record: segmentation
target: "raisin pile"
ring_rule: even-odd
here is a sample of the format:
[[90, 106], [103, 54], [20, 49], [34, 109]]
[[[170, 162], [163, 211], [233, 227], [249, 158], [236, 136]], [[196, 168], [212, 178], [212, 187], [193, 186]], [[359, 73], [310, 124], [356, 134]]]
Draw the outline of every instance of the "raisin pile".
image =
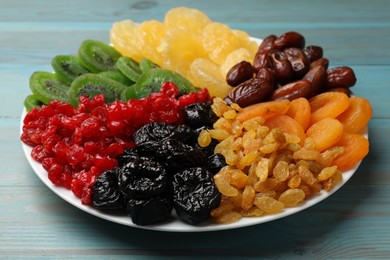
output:
[[[133, 139], [133, 135], [137, 129], [150, 122], [161, 122], [178, 125], [184, 122], [183, 108], [193, 103], [204, 102], [210, 99], [207, 89], [203, 89], [199, 91], [180, 96], [177, 86], [169, 81], [161, 85], [161, 90], [141, 99], [130, 99], [127, 103], [119, 100], [106, 104], [103, 95], [98, 95], [90, 99], [82, 96], [76, 108], [67, 103], [59, 101], [51, 101], [48, 105], [44, 105], [39, 109], [35, 108], [28, 112], [24, 120], [21, 139], [24, 143], [33, 147], [31, 155], [35, 160], [41, 163], [52, 183], [70, 189], [86, 205], [91, 205], [92, 188], [97, 178], [105, 171], [114, 169], [118, 164], [116, 157], [126, 149], [135, 147], [136, 143]], [[112, 178], [112, 173], [108, 173], [103, 176], [109, 183]], [[112, 192], [104, 189], [104, 185], [99, 188], [103, 192]]]
[[174, 125], [158, 122], [152, 122], [141, 127], [133, 134], [136, 147], [127, 149], [117, 157], [119, 166], [114, 169], [104, 172], [97, 180], [93, 189], [93, 207], [104, 210], [121, 208], [126, 210], [133, 223], [140, 225], [149, 225], [165, 221], [171, 217], [171, 212], [174, 208], [178, 216], [184, 222], [195, 225], [209, 218], [210, 211], [218, 206], [221, 199], [221, 195], [214, 183], [213, 176], [221, 168], [227, 164], [223, 157], [214, 155], [212, 145], [206, 148], [199, 147], [197, 139], [200, 130], [211, 128], [216, 118], [210, 108], [211, 102], [190, 104], [183, 109], [184, 124]]

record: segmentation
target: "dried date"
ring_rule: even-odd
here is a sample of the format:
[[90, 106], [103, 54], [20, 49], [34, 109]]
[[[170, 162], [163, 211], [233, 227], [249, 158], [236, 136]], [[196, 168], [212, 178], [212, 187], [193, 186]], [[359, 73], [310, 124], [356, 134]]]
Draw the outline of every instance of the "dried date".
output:
[[273, 50], [270, 54], [270, 59], [271, 69], [273, 69], [275, 77], [275, 79], [279, 84], [283, 85], [291, 81], [292, 78], [294, 74], [294, 71], [290, 62], [287, 58], [287, 56], [281, 51], [277, 50]]
[[310, 63], [311, 63], [323, 57], [323, 51], [322, 47], [318, 46], [311, 45], [304, 48], [303, 51], [305, 55], [308, 59]]
[[271, 97], [271, 100], [276, 100], [287, 99], [291, 101], [292, 100], [302, 97], [307, 97], [311, 89], [311, 85], [309, 81], [305, 80], [299, 80], [287, 84], [279, 88], [274, 91]]
[[241, 61], [241, 62], [233, 66], [228, 72], [226, 76], [226, 81], [229, 85], [234, 87], [247, 80], [253, 77], [254, 73], [254, 70], [250, 62], [245, 61]]
[[327, 83], [327, 73], [325, 68], [321, 66], [317, 66], [313, 68], [301, 79], [308, 80], [311, 84], [311, 89], [307, 97], [311, 97], [315, 95], [320, 93], [325, 87]]
[[287, 48], [282, 52], [284, 52], [292, 67], [294, 71], [294, 77], [298, 79], [305, 75], [308, 71], [310, 67], [310, 63], [308, 59], [301, 49], [295, 48]]
[[244, 82], [239, 85], [230, 92], [224, 100], [229, 104], [233, 103], [237, 103], [239, 106], [244, 107], [257, 103], [261, 102], [267, 99], [272, 94], [273, 88], [272, 82], [266, 79], [262, 78], [255, 77]]
[[356, 77], [353, 70], [349, 67], [345, 66], [340, 66], [342, 67], [337, 67], [327, 70], [327, 86], [329, 89], [332, 88], [341, 88], [339, 87], [348, 88], [354, 86], [356, 82]]
[[318, 59], [310, 64], [310, 69], [311, 69], [317, 66], [321, 66], [325, 68], [326, 69], [328, 68], [329, 64], [329, 60], [326, 58], [321, 58], [319, 59]]
[[292, 31], [283, 34], [276, 39], [275, 40], [273, 44], [274, 49], [283, 50], [290, 47], [303, 48], [304, 48], [305, 44], [305, 39], [300, 33]]

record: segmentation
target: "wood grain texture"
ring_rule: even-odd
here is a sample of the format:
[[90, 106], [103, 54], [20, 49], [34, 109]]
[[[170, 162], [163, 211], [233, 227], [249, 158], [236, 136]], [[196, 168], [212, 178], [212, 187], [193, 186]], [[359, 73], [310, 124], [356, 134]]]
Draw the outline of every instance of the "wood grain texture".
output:
[[[385, 0], [327, 1], [313, 0], [283, 1], [257, 0], [242, 1], [224, 0], [205, 1], [143, 0], [137, 1], [121, 0], [53, 1], [1, 0], [0, 5], [0, 102], [0, 227], [0, 259], [201, 259], [338, 259], [343, 258], [390, 259], [390, 140], [389, 86], [390, 78], [390, 1]], [[125, 19], [132, 19], [139, 22], [150, 19], [162, 20], [166, 11], [175, 6], [185, 6], [202, 9], [214, 20], [225, 23], [233, 28], [245, 30], [252, 36], [261, 38], [271, 34], [280, 34], [289, 30], [296, 30], [305, 35], [308, 44], [321, 45], [332, 66], [347, 65], [353, 68], [358, 78], [354, 93], [369, 99], [375, 112], [369, 126], [370, 152], [354, 175], [341, 189], [321, 203], [294, 215], [275, 221], [255, 226], [225, 231], [201, 233], [173, 233], [149, 231], [123, 226], [97, 218], [78, 209], [59, 198], [41, 182], [25, 160], [19, 139], [19, 128], [23, 99], [29, 92], [28, 83], [31, 73], [38, 70], [51, 71], [50, 62], [53, 56], [59, 54], [74, 54], [82, 41], [88, 38], [109, 42], [109, 31], [113, 22]]]

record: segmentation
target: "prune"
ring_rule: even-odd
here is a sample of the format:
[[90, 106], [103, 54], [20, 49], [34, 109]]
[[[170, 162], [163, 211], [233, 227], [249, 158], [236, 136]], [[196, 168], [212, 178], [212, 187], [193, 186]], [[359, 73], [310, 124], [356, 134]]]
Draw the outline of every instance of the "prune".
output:
[[161, 222], [166, 220], [170, 218], [172, 209], [172, 203], [170, 199], [164, 196], [157, 196], [159, 197], [154, 197], [146, 199], [129, 199], [127, 206], [127, 212], [133, 223], [139, 225], [149, 225]]
[[97, 179], [94, 184], [92, 191], [92, 203], [95, 208], [100, 209], [123, 209], [125, 206], [124, 198], [122, 194], [118, 188], [118, 178], [119, 168], [114, 168], [114, 169], [103, 172]]
[[135, 148], [128, 148], [130, 149], [125, 149], [123, 153], [117, 156], [118, 166], [120, 166], [120, 167], [127, 163], [131, 160], [134, 160], [139, 158], [139, 154], [137, 149]]
[[219, 204], [221, 199], [221, 195], [214, 183], [212, 174], [206, 168], [195, 167], [197, 168], [189, 168], [175, 174], [173, 180], [173, 204], [177, 214], [181, 220], [187, 223], [195, 225], [200, 223], [208, 218], [212, 209], [216, 208]]
[[160, 143], [161, 145], [156, 153], [156, 157], [160, 162], [164, 162], [167, 166], [168, 170], [176, 172], [178, 170], [191, 167], [204, 166], [207, 164], [207, 156], [202, 151], [191, 146], [185, 144], [173, 139], [167, 139]]
[[214, 122], [218, 119], [217, 117], [210, 108], [211, 104], [210, 102], [206, 102], [204, 103], [195, 103], [187, 106], [183, 109], [184, 115], [185, 124], [192, 128], [192, 129], [196, 129], [203, 126], [212, 126]]
[[137, 159], [129, 162], [120, 168], [118, 181], [120, 190], [127, 198], [133, 198], [140, 199], [147, 198], [159, 195], [165, 193], [170, 186], [169, 183], [170, 181], [167, 170], [165, 169], [164, 165], [148, 157], [140, 157]]
[[134, 134], [134, 140], [137, 146], [138, 150], [145, 154], [153, 154], [157, 150], [159, 146], [159, 142], [163, 139], [171, 135], [175, 127], [165, 123], [153, 122], [140, 127]]
[[169, 138], [170, 139], [174, 139], [186, 144], [191, 145], [192, 145], [196, 142], [197, 138], [197, 135], [194, 130], [192, 130], [189, 126], [185, 125], [178, 125], [174, 130]]
[[208, 160], [207, 169], [213, 174], [217, 174], [221, 168], [222, 168], [227, 165], [225, 158], [222, 154], [214, 154], [210, 156], [209, 155]]

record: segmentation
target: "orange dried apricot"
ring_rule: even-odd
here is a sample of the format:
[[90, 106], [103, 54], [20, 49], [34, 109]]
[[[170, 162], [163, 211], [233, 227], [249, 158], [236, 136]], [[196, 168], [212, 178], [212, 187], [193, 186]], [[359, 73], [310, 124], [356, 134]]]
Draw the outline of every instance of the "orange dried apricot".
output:
[[289, 109], [286, 114], [287, 115], [296, 120], [303, 128], [305, 130], [309, 127], [311, 114], [311, 108], [309, 102], [306, 98], [301, 97], [301, 98], [296, 99], [291, 101], [291, 104]]
[[344, 133], [339, 141], [334, 145], [341, 146], [345, 147], [345, 152], [339, 156], [334, 160], [333, 160], [332, 164], [337, 166], [339, 170], [344, 171], [349, 169], [354, 166], [368, 154], [369, 150], [369, 142], [363, 135], [357, 134]]
[[314, 142], [315, 140], [316, 150], [321, 152], [329, 148], [335, 144], [339, 141], [343, 133], [343, 125], [336, 119], [327, 117], [315, 123], [308, 128], [306, 132], [306, 136], [313, 138]]
[[367, 99], [360, 97], [355, 96], [350, 98], [350, 105], [347, 110], [346, 110], [340, 115], [336, 118], [344, 125], [344, 131], [350, 133], [356, 133], [363, 129], [368, 123], [371, 117], [373, 112], [370, 103]]
[[283, 100], [273, 101], [263, 102], [251, 105], [244, 108], [237, 114], [236, 119], [240, 121], [241, 122], [243, 122], [250, 119], [255, 117], [259, 117], [259, 116], [265, 119], [269, 118], [273, 116], [281, 114], [285, 114], [288, 110], [290, 106], [290, 101], [286, 99], [287, 100]]
[[287, 134], [295, 135], [299, 137], [302, 145], [305, 139], [306, 139], [306, 135], [303, 128], [302, 127], [297, 121], [290, 117], [286, 115], [275, 115], [275, 116], [268, 118], [264, 123], [264, 125], [270, 128], [270, 129], [277, 128], [281, 129], [284, 133], [289, 133]]
[[340, 92], [326, 92], [315, 96], [309, 99], [309, 103], [311, 108], [311, 115], [310, 124], [313, 124], [327, 117], [335, 118], [345, 111], [349, 107], [350, 103], [349, 97], [345, 94]]

